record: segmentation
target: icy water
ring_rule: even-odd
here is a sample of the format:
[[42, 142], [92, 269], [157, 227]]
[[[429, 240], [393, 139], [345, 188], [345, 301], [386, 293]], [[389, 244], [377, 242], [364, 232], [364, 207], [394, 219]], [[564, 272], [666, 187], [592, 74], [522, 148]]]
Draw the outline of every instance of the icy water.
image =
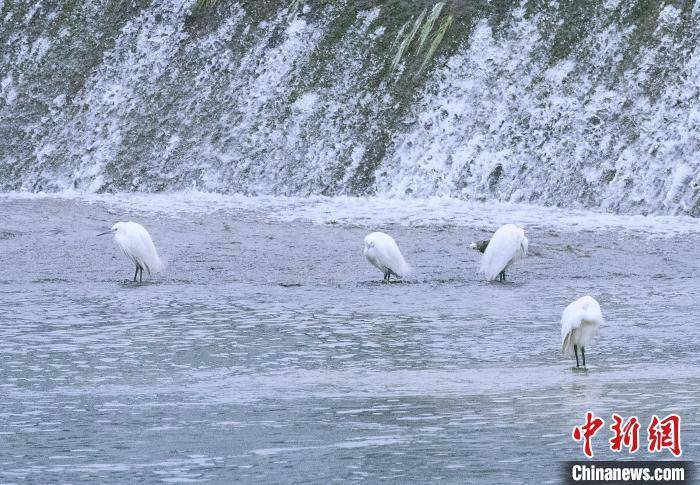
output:
[[[527, 229], [532, 255], [512, 270], [507, 284], [485, 283], [475, 274], [480, 254], [468, 248], [471, 241], [485, 238], [509, 215], [507, 206], [438, 217], [416, 204], [413, 219], [411, 206], [388, 202], [384, 216], [368, 217], [373, 208], [361, 201], [330, 201], [325, 209], [252, 201], [207, 208], [209, 203], [137, 197], [91, 200], [0, 196], [0, 483], [102, 482], [325, 483], [336, 481], [482, 483], [559, 483], [559, 462], [582, 457], [580, 445], [571, 439], [571, 431], [589, 409], [609, 421], [611, 412], [639, 416], [645, 429], [651, 415], [681, 414], [684, 459], [695, 460], [700, 452], [699, 397], [700, 230], [688, 219], [627, 219], [522, 208], [513, 217]], [[573, 362], [559, 356], [559, 317], [567, 302], [589, 293], [600, 301], [607, 322], [596, 345], [588, 349], [589, 372], [572, 372]], [[111, 239], [94, 237], [119, 219], [143, 222], [168, 262], [167, 271], [139, 285], [129, 282], [134, 272]], [[417, 273], [409, 282], [389, 284], [362, 258], [362, 238], [370, 229], [391, 232]], [[607, 431], [594, 439], [596, 458], [615, 457], [607, 448]], [[347, 214], [362, 209], [366, 213], [354, 219]]]

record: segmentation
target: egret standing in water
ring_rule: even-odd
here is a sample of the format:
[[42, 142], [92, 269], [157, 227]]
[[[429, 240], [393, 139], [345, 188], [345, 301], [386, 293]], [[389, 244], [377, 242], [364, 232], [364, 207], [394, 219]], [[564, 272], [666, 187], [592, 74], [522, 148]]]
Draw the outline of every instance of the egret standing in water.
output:
[[561, 321], [562, 353], [569, 358], [573, 354], [576, 359], [576, 367], [579, 368], [578, 348], [580, 347], [582, 359], [583, 367], [586, 368], [585, 347], [592, 342], [596, 335], [600, 325], [604, 322], [599, 304], [595, 299], [589, 296], [585, 296], [568, 305], [563, 312]]
[[114, 239], [121, 250], [132, 262], [136, 268], [133, 281], [136, 282], [138, 275], [140, 283], [142, 281], [144, 268], [148, 274], [155, 273], [161, 270], [162, 264], [156, 249], [148, 232], [142, 225], [134, 222], [116, 222], [111, 229], [98, 235], [114, 234]]
[[[528, 240], [525, 236], [524, 230], [513, 224], [508, 224], [499, 228], [493, 235], [483, 251], [484, 254], [480, 270], [489, 281], [493, 281], [497, 279], [504, 282], [506, 277], [505, 271], [516, 261], [526, 256], [528, 249]], [[481, 250], [479, 246], [483, 247], [483, 242], [471, 244], [476, 249]]]
[[392, 237], [382, 232], [373, 232], [365, 237], [364, 242], [364, 254], [370, 263], [379, 269], [384, 275], [384, 281], [389, 282], [391, 275], [401, 278], [405, 277], [410, 273], [411, 269], [405, 260], [396, 243]]

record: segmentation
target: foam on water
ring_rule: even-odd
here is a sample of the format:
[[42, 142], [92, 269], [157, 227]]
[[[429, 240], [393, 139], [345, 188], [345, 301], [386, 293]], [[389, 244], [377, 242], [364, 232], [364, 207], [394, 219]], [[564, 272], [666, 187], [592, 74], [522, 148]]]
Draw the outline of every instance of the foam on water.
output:
[[177, 193], [159, 194], [124, 193], [120, 194], [91, 194], [73, 193], [51, 194], [16, 193], [0, 194], [0, 199], [42, 199], [75, 200], [83, 203], [104, 205], [124, 214], [149, 213], [168, 215], [212, 214], [221, 212], [234, 214], [249, 212], [277, 221], [323, 224], [356, 225], [375, 228], [393, 224], [409, 226], [459, 226], [493, 230], [503, 224], [514, 223], [532, 230], [553, 230], [561, 232], [595, 231], [608, 230], [635, 233], [648, 237], [669, 237], [700, 232], [700, 219], [684, 216], [654, 216], [607, 214], [579, 209], [575, 210], [500, 202], [472, 202], [446, 197], [416, 198], [360, 197], [291, 197], [228, 195], [191, 191]]

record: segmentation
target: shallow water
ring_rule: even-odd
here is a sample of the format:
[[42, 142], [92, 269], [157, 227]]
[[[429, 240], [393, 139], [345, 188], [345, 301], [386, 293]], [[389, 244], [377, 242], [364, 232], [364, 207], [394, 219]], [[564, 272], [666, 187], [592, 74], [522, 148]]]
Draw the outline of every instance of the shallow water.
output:
[[[315, 223], [289, 216], [289, 208], [218, 207], [209, 211], [149, 207], [142, 203], [127, 211], [128, 201], [2, 197], [0, 207], [0, 482], [79, 482], [188, 481], [274, 483], [324, 483], [351, 480], [394, 483], [417, 482], [559, 483], [559, 462], [582, 457], [580, 445], [571, 439], [571, 431], [589, 409], [609, 421], [611, 412], [639, 416], [644, 429], [651, 415], [682, 415], [684, 458], [694, 460], [700, 453], [698, 343], [700, 236], [696, 230], [651, 232], [647, 226], [629, 227], [549, 224], [550, 211], [528, 209], [531, 257], [514, 267], [506, 284], [485, 283], [475, 274], [480, 254], [468, 248], [471, 241], [485, 238], [496, 226], [485, 219], [398, 223], [390, 214], [371, 220], [334, 217], [339, 201]], [[572, 372], [573, 362], [559, 356], [559, 317], [566, 304], [585, 293], [598, 298], [607, 321], [596, 344], [587, 350], [589, 372]], [[110, 239], [93, 237], [119, 219], [143, 222], [168, 262], [167, 271], [137, 286], [129, 281], [134, 272]], [[362, 238], [370, 229], [391, 232], [416, 272], [411, 281], [386, 285], [361, 254]], [[595, 458], [618, 457], [607, 449], [608, 432], [594, 439]]]

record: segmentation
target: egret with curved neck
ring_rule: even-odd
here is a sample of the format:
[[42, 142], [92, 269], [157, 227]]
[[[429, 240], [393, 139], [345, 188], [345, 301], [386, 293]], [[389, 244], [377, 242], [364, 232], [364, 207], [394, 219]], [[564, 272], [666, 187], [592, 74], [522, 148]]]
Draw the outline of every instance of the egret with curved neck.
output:
[[113, 225], [111, 229], [100, 234], [98, 236], [109, 234], [113, 234], [115, 242], [121, 250], [134, 265], [136, 269], [133, 280], [142, 282], [143, 274], [144, 269], [149, 275], [158, 272], [162, 269], [162, 263], [154, 244], [147, 230], [141, 225], [137, 223], [129, 221], [130, 222], [118, 222]]
[[472, 243], [472, 247], [483, 252], [483, 256], [480, 270], [487, 280], [492, 281], [497, 280], [502, 281], [506, 281], [506, 270], [515, 262], [523, 258], [527, 255], [528, 247], [528, 240], [523, 229], [513, 224], [506, 224], [497, 230], [488, 242], [484, 241], [477, 243]]
[[379, 269], [384, 275], [384, 281], [389, 282], [391, 275], [401, 278], [406, 277], [411, 272], [411, 268], [405, 260], [402, 254], [393, 238], [387, 234], [380, 232], [373, 232], [365, 237], [364, 242], [364, 254], [370, 263]]
[[580, 349], [583, 367], [586, 367], [585, 349], [594, 339], [597, 334], [599, 327], [604, 322], [599, 303], [593, 298], [587, 295], [569, 304], [563, 312], [561, 320], [562, 353], [566, 356], [575, 356], [576, 360], [576, 367], [579, 368], [579, 364], [578, 349]]

